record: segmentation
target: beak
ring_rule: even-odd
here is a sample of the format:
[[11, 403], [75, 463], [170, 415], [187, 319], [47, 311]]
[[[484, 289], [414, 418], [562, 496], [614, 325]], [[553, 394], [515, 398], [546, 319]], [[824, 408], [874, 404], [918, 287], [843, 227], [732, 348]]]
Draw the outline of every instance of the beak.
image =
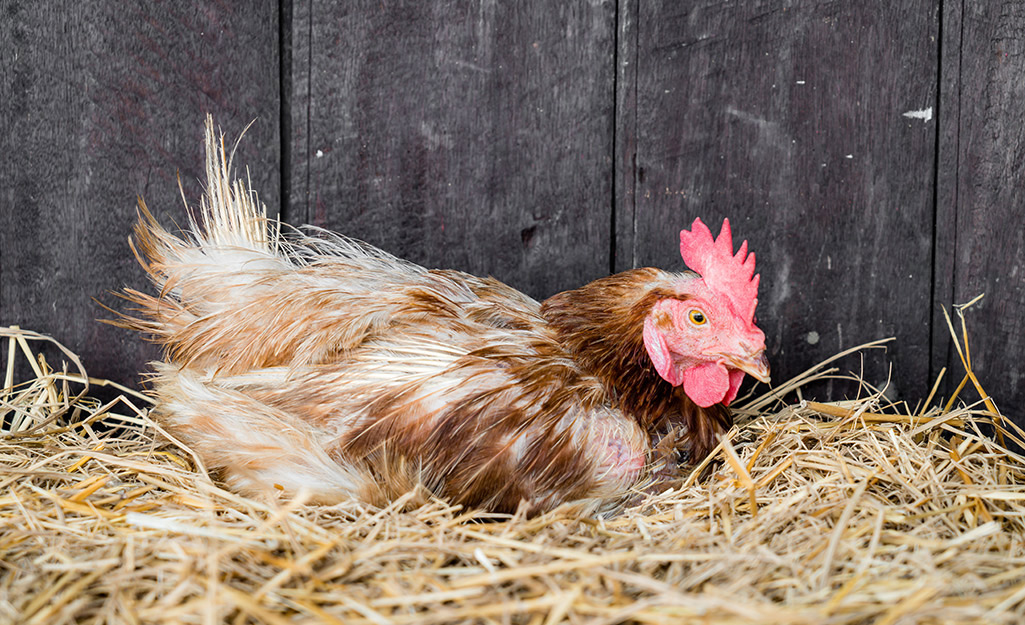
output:
[[766, 356], [764, 350], [760, 350], [759, 352], [745, 357], [732, 357], [727, 360], [728, 365], [749, 375], [763, 383], [769, 384], [771, 380], [770, 377], [770, 367]]

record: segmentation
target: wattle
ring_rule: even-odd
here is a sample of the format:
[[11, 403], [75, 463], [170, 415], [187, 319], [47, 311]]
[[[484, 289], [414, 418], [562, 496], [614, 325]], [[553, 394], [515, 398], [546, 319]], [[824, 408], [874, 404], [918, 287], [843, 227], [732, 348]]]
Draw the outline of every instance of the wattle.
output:
[[733, 369], [729, 371], [729, 389], [722, 403], [728, 406], [736, 397], [745, 376], [743, 371]]
[[707, 363], [691, 367], [683, 371], [683, 384], [686, 395], [699, 406], [706, 408], [718, 403], [729, 405], [736, 397], [745, 374], [738, 370], [730, 370], [720, 363]]

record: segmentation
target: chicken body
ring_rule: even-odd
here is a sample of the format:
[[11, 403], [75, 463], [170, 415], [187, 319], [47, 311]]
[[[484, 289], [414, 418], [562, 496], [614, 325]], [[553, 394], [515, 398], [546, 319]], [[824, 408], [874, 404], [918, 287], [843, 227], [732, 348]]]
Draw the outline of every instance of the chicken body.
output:
[[428, 270], [361, 243], [322, 232], [285, 237], [264, 217], [243, 185], [229, 181], [229, 167], [208, 123], [208, 193], [202, 211], [204, 224], [183, 240], [162, 229], [144, 208], [134, 239], [160, 295], [126, 291], [141, 313], [120, 323], [148, 333], [166, 349], [165, 361], [154, 364], [158, 419], [234, 487], [249, 493], [305, 490], [324, 503], [356, 497], [380, 505], [418, 486], [456, 503], [511, 512], [524, 503], [532, 513], [573, 501], [588, 513], [610, 509], [642, 478], [654, 435], [679, 426], [686, 429], [692, 458], [702, 459], [732, 420], [722, 402], [702, 409], [655, 370], [642, 331], [657, 301], [680, 297], [700, 276], [648, 268], [629, 271], [550, 298], [543, 305], [498, 281], [453, 271]]

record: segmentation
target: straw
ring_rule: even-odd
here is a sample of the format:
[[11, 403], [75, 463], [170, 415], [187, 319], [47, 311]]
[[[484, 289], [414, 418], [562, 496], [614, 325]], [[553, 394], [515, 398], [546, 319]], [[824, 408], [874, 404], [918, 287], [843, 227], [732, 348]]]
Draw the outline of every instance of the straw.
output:
[[[964, 386], [980, 397], [953, 397], [914, 411], [888, 405], [866, 384], [857, 402], [789, 401], [800, 386], [835, 372], [836, 359], [749, 403], [702, 471], [634, 498], [636, 503], [614, 518], [579, 517], [568, 507], [536, 518], [487, 514], [409, 496], [381, 510], [356, 502], [333, 506], [308, 505], [302, 493], [275, 501], [254, 500], [233, 493], [205, 473], [190, 450], [169, 439], [150, 417], [147, 399], [124, 388], [116, 401], [100, 404], [87, 391], [104, 381], [89, 379], [76, 356], [61, 348], [72, 372], [52, 368], [32, 346], [50, 338], [9, 327], [0, 333], [7, 350], [0, 415], [0, 623], [339, 623], [354, 624], [521, 623], [533, 625], [695, 622], [712, 624], [1019, 623], [1025, 615], [1025, 462], [1000, 440], [1021, 440], [1021, 432], [998, 412], [973, 370], [964, 331], [954, 338], [966, 369]], [[18, 381], [16, 371], [32, 371], [32, 379]], [[985, 437], [987, 427], [1005, 438]]]

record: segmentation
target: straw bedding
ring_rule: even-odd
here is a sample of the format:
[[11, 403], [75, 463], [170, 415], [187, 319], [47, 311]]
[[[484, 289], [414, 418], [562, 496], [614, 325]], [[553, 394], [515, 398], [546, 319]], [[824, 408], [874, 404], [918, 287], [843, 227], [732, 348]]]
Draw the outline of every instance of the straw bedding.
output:
[[[925, 411], [890, 405], [866, 385], [863, 399], [832, 403], [777, 400], [786, 392], [791, 400], [804, 382], [835, 373], [828, 362], [768, 395], [748, 402], [734, 429], [714, 454], [710, 470], [641, 494], [624, 514], [610, 519], [581, 518], [560, 510], [538, 518], [483, 515], [411, 494], [387, 508], [303, 505], [303, 498], [257, 501], [226, 491], [207, 475], [199, 461], [148, 418], [146, 398], [125, 388], [114, 401], [101, 405], [88, 392], [103, 381], [88, 379], [73, 353], [65, 352], [66, 366], [54, 371], [37, 355], [44, 336], [15, 328], [0, 329], [7, 365], [0, 410], [0, 623], [525, 623], [541, 625], [560, 623], [1018, 623], [1025, 617], [1025, 463], [1008, 448], [1019, 432], [1002, 421], [991, 401], [975, 401], [983, 389], [972, 372], [965, 337], [957, 344], [969, 373], [954, 399]], [[34, 370], [27, 382], [13, 379], [20, 369]], [[999, 436], [984, 436], [987, 423]]]

